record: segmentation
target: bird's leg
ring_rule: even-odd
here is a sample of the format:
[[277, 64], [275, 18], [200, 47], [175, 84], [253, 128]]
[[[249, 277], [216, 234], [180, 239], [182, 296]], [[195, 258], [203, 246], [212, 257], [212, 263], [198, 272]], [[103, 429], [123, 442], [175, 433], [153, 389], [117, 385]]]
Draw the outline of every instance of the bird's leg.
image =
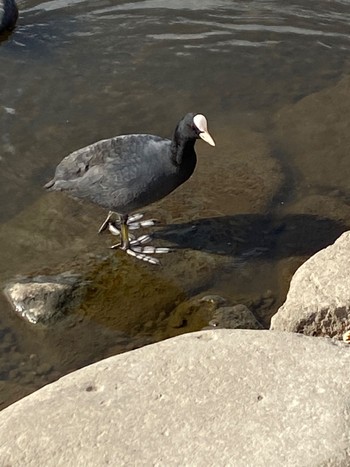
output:
[[120, 227], [121, 243], [112, 246], [111, 249], [119, 248], [123, 250], [128, 254], [137, 258], [138, 259], [148, 262], [152, 264], [159, 264], [159, 260], [155, 258], [148, 256], [150, 254], [166, 253], [170, 252], [170, 248], [160, 248], [149, 246], [142, 246], [152, 240], [150, 235], [144, 235], [135, 240], [130, 240], [129, 234], [128, 215], [120, 215]]
[[[120, 215], [118, 215], [119, 219], [112, 219], [116, 213], [110, 210], [107, 217], [101, 226], [98, 232], [100, 233], [108, 228], [113, 235], [120, 235], [121, 226]], [[127, 224], [130, 230], [136, 230], [142, 227], [149, 227], [154, 225], [157, 223], [157, 219], [152, 219], [141, 221], [143, 214], [138, 213], [128, 217]], [[131, 235], [129, 235], [130, 238], [135, 238]]]
[[121, 241], [121, 245], [120, 249], [127, 250], [130, 246], [129, 234], [127, 220], [128, 222], [128, 215], [121, 215], [120, 218], [120, 227]]
[[119, 248], [126, 251], [130, 248], [132, 237], [129, 233], [128, 219], [128, 215], [120, 215], [117, 223], [118, 227], [116, 227], [115, 222], [109, 223], [108, 227], [110, 231], [113, 235], [120, 235], [121, 239], [121, 242], [112, 246], [111, 248]]

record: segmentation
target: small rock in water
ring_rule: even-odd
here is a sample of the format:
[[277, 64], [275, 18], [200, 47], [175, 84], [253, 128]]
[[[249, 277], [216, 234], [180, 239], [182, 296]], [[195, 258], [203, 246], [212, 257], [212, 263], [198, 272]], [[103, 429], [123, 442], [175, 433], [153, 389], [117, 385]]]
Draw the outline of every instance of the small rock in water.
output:
[[46, 324], [62, 316], [75, 306], [79, 304], [84, 295], [85, 287], [79, 275], [67, 273], [63, 273], [55, 276], [49, 276], [21, 277], [7, 284], [4, 290], [6, 295], [16, 312], [23, 318], [29, 322], [35, 324], [39, 323]]
[[220, 307], [214, 312], [212, 320], [209, 323], [209, 328], [216, 327], [216, 328], [239, 329], [262, 329], [262, 327], [253, 314], [246, 306], [242, 304], [232, 306]]
[[168, 323], [169, 328], [177, 329], [182, 328], [188, 331], [201, 329], [209, 320], [213, 315], [214, 311], [221, 305], [226, 304], [226, 299], [216, 294], [211, 294], [203, 297], [199, 296], [195, 296], [179, 304], [171, 313]]

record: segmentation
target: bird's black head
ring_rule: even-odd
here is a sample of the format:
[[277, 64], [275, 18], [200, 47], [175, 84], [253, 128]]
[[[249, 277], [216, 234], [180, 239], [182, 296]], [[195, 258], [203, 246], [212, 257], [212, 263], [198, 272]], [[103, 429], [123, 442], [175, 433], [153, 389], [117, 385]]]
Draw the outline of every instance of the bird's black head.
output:
[[207, 125], [207, 121], [204, 115], [192, 113], [187, 113], [179, 123], [176, 129], [176, 135], [183, 140], [194, 140], [200, 138], [212, 146], [215, 146], [215, 143], [208, 131]]

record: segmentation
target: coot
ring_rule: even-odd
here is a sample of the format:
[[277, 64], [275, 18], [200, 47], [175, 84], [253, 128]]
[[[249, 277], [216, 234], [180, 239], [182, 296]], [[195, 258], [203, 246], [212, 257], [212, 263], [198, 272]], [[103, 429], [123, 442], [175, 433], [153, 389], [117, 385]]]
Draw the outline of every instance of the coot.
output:
[[5, 30], [9, 30], [13, 29], [17, 20], [18, 16], [18, 11], [17, 6], [15, 0], [0, 0], [0, 33], [4, 32]]
[[[129, 217], [130, 213], [161, 199], [173, 191], [191, 176], [196, 165], [195, 141], [200, 138], [214, 147], [215, 143], [208, 131], [206, 118], [202, 114], [188, 113], [177, 125], [172, 140], [148, 134], [135, 134], [123, 135], [100, 141], [72, 153], [63, 159], [56, 169], [54, 178], [44, 186], [49, 190], [64, 191], [73, 197], [91, 201], [110, 210], [109, 214], [100, 231], [108, 227], [112, 233], [121, 233], [121, 243], [115, 246], [140, 259], [156, 264], [159, 261], [147, 255], [153, 253], [166, 253], [168, 249], [143, 246], [151, 237], [143, 236], [134, 241], [129, 234], [129, 228], [147, 225], [151, 225], [152, 221], [141, 223], [139, 215]], [[120, 218], [116, 224], [112, 220], [114, 212]]]

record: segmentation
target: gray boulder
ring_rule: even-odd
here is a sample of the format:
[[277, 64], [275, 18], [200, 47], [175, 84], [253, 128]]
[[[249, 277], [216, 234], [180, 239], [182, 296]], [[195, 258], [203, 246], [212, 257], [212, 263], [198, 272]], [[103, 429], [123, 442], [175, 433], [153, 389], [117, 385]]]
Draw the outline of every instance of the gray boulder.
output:
[[350, 351], [346, 344], [290, 333], [244, 330], [214, 330], [188, 334], [105, 360], [73, 373], [17, 402], [0, 413], [0, 459], [2, 465], [25, 466], [152, 466], [206, 465], [243, 467], [250, 466], [350, 466], [350, 380], [348, 374]]
[[297, 270], [292, 279], [286, 301], [272, 318], [271, 323], [271, 330], [280, 330], [301, 333], [314, 336], [327, 336], [341, 338], [344, 333], [350, 329], [350, 230], [341, 235], [334, 244], [318, 252], [308, 260]]

